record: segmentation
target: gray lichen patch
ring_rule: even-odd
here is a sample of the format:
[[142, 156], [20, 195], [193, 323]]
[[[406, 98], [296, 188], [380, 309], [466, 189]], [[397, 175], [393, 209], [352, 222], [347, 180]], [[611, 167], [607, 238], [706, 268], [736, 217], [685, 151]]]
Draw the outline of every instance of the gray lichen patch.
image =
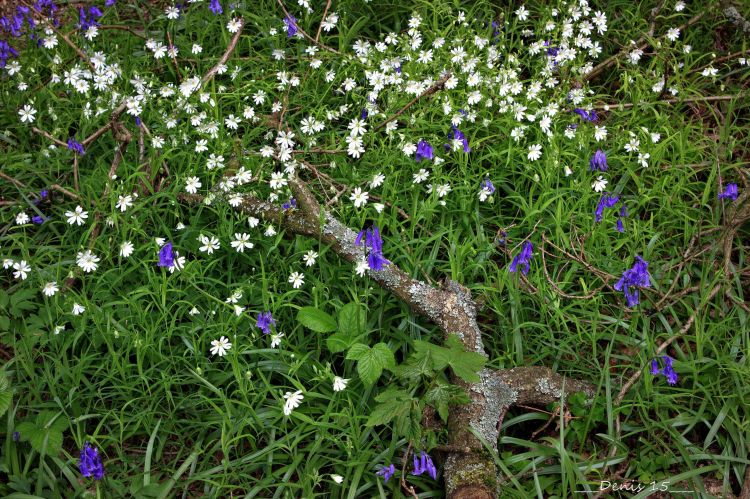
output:
[[445, 474], [446, 496], [451, 497], [459, 488], [472, 485], [485, 487], [490, 491], [497, 493], [497, 472], [493, 462], [486, 456], [478, 453], [474, 455], [465, 455], [453, 454], [448, 457], [445, 464]]
[[562, 390], [553, 382], [549, 378], [545, 377], [539, 379], [537, 383], [537, 390], [542, 393], [553, 397], [558, 398], [562, 397]]
[[330, 213], [325, 212], [325, 223], [322, 229], [323, 235], [336, 241], [340, 248], [339, 254], [353, 261], [363, 252], [354, 245], [357, 235], [354, 231], [335, 218]]
[[476, 432], [496, 449], [499, 432], [497, 426], [500, 414], [507, 408], [516, 402], [518, 394], [513, 388], [502, 382], [492, 370], [484, 369], [480, 373], [480, 382], [471, 387], [472, 391], [480, 393], [484, 399], [483, 404], [477, 404], [478, 410], [470, 423]]
[[442, 327], [443, 324], [441, 314], [443, 312], [445, 304], [436, 300], [436, 290], [424, 283], [419, 281], [413, 281], [408, 289], [408, 293], [412, 304], [413, 303], [429, 318]]

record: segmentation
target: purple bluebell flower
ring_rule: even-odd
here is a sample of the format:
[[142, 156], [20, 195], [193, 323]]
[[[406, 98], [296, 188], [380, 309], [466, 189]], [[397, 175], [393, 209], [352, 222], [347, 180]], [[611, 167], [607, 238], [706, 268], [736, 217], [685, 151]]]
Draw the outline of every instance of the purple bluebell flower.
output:
[[134, 122], [135, 120], [135, 125], [139, 127], [142, 125], [142, 121], [140, 117], [141, 116], [136, 116]]
[[627, 217], [628, 213], [627, 208], [625, 204], [623, 204], [620, 209], [618, 218], [616, 226], [617, 231], [623, 233], [625, 232], [623, 222], [623, 218]]
[[496, 190], [496, 189], [494, 185], [489, 178], [485, 178], [481, 184], [481, 186], [480, 186], [482, 190], [486, 190], [489, 195], [493, 194]]
[[590, 169], [592, 172], [597, 170], [602, 171], [607, 171], [608, 167], [606, 154], [602, 150], [597, 150], [593, 156], [590, 161]]
[[298, 28], [296, 24], [297, 20], [295, 17], [289, 14], [284, 20], [287, 30], [287, 38], [291, 38], [298, 32]]
[[40, 225], [44, 223], [48, 218], [38, 215], [36, 215], [32, 217], [32, 222], [37, 225]]
[[371, 270], [378, 271], [382, 270], [384, 266], [390, 263], [384, 256], [382, 252], [382, 239], [376, 225], [366, 230], [361, 230], [355, 240], [355, 246], [362, 246], [362, 239], [365, 239], [364, 245], [366, 250], [370, 249], [367, 258], [368, 266]]
[[395, 473], [395, 465], [391, 464], [383, 467], [375, 474], [383, 477], [384, 484], [385, 482], [386, 484]]
[[16, 431], [14, 431], [12, 435], [12, 438], [14, 442], [16, 442], [20, 441], [20, 436], [21, 438], [20, 432]]
[[99, 26], [98, 19], [104, 14], [95, 6], [89, 6], [88, 11], [85, 11], [83, 7], [79, 7], [79, 23], [82, 30], [84, 31], [93, 26]]
[[590, 112], [585, 110], [581, 108], [576, 108], [572, 111], [577, 114], [583, 119], [587, 121], [592, 122], [596, 121], [597, 117], [596, 111], [592, 109]]
[[596, 222], [601, 222], [603, 217], [603, 212], [605, 208], [610, 208], [614, 207], [619, 200], [619, 196], [615, 195], [605, 194], [600, 198], [595, 211], [595, 218]]
[[223, 9], [219, 0], [211, 0], [209, 5], [209, 9], [213, 14], [218, 15], [223, 13]]
[[79, 466], [81, 474], [85, 477], [92, 477], [96, 480], [101, 480], [104, 475], [104, 470], [102, 462], [97, 449], [86, 442], [80, 453], [80, 457]]
[[260, 328], [263, 332], [263, 334], [270, 334], [271, 330], [271, 325], [276, 325], [276, 321], [272, 316], [272, 313], [269, 311], [259, 313], [257, 318], [256, 327]]
[[614, 289], [618, 291], [623, 291], [627, 300], [627, 307], [633, 307], [639, 304], [639, 288], [651, 287], [650, 276], [648, 272], [648, 263], [639, 256], [636, 256], [636, 261], [632, 268], [626, 270], [620, 280], [614, 285]]
[[68, 149], [80, 155], [84, 155], [85, 151], [83, 145], [75, 140], [74, 137], [70, 137], [67, 142], [68, 146]]
[[434, 156], [433, 148], [428, 142], [424, 140], [420, 140], [417, 145], [416, 156], [416, 161], [419, 162], [423, 159], [432, 160]]
[[738, 194], [738, 187], [736, 183], [731, 183], [726, 186], [724, 191], [718, 194], [718, 199], [729, 199], [733, 201], [737, 200]]
[[105, 6], [108, 7], [114, 6], [116, 2], [116, 0], [105, 0]]
[[429, 473], [428, 474], [433, 480], [437, 478], [437, 470], [430, 456], [424, 451], [420, 451], [419, 459], [415, 452], [413, 460], [414, 468], [411, 474], [418, 476], [425, 472]]
[[650, 374], [655, 375], [653, 376], [663, 375], [667, 378], [667, 383], [671, 385], [675, 385], [678, 381], [678, 377], [677, 373], [673, 370], [673, 359], [666, 355], [661, 357], [664, 364], [664, 368], [660, 369], [658, 367], [658, 360], [654, 358], [651, 362]]
[[174, 266], [174, 258], [173, 245], [170, 241], [160, 248], [159, 255], [159, 259], [158, 266], [168, 268]]
[[288, 210], [297, 207], [297, 203], [295, 198], [290, 198], [288, 202], [283, 203], [282, 206], [283, 210]]
[[368, 117], [368, 113], [366, 109], [364, 107], [361, 111], [360, 118], [362, 120], [366, 120]]
[[521, 251], [512, 261], [509, 267], [509, 271], [513, 273], [517, 272], [519, 265], [522, 266], [522, 273], [524, 276], [527, 275], [530, 269], [530, 260], [532, 257], [533, 246], [530, 241], [526, 241], [523, 245]]

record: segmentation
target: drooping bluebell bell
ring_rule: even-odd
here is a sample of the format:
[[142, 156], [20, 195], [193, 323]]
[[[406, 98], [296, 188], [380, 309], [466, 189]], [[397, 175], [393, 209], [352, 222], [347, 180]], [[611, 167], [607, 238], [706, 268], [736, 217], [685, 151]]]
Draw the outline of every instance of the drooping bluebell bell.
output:
[[625, 232], [623, 222], [623, 218], [627, 217], [628, 213], [627, 208], [625, 204], [623, 204], [620, 209], [618, 218], [616, 226], [616, 228], [619, 232], [623, 233]]
[[104, 473], [104, 469], [101, 458], [98, 453], [97, 449], [86, 442], [80, 453], [79, 467], [81, 474], [85, 477], [92, 477], [96, 480], [100, 480], [103, 479]]
[[663, 375], [667, 378], [667, 383], [671, 385], [675, 385], [678, 380], [678, 376], [673, 367], [673, 359], [666, 355], [661, 357], [664, 364], [664, 368], [659, 369], [658, 364], [658, 360], [654, 359], [651, 361], [650, 374], [655, 375], [653, 376]]
[[290, 38], [297, 34], [298, 28], [296, 24], [297, 20], [295, 17], [290, 14], [283, 20], [287, 28], [287, 38]]
[[592, 109], [590, 112], [585, 110], [581, 108], [576, 108], [572, 111], [577, 114], [582, 118], [587, 121], [593, 122], [596, 121], [597, 117], [596, 111]]
[[93, 26], [100, 26], [98, 20], [103, 14], [99, 8], [93, 5], [88, 7], [87, 11], [83, 7], [79, 7], [79, 24], [82, 30], [84, 31]]
[[276, 322], [272, 315], [273, 314], [269, 311], [259, 313], [257, 319], [256, 326], [262, 330], [264, 334], [270, 334], [271, 330], [271, 325], [276, 325]]
[[211, 0], [209, 6], [209, 10], [216, 15], [222, 14], [223, 13], [223, 9], [219, 0]]
[[648, 263], [639, 256], [636, 256], [636, 261], [632, 267], [624, 272], [622, 277], [614, 286], [615, 290], [624, 292], [627, 302], [627, 307], [633, 307], [639, 304], [639, 288], [651, 287], [650, 276], [648, 272]]
[[20, 432], [16, 431], [14, 431], [12, 435], [12, 438], [14, 442], [19, 442], [21, 437]]
[[533, 255], [533, 244], [529, 241], [525, 241], [522, 247], [521, 251], [512, 261], [509, 267], [509, 271], [515, 273], [520, 265], [522, 268], [522, 273], [524, 276], [527, 275], [530, 269], [530, 260]]
[[363, 108], [360, 115], [361, 120], [366, 120], [368, 116], [368, 112], [367, 109]]
[[494, 185], [489, 178], [485, 178], [481, 184], [481, 189], [485, 190], [489, 195], [493, 194], [496, 190], [495, 186]]
[[384, 484], [385, 482], [386, 484], [395, 473], [395, 465], [391, 464], [383, 467], [375, 474], [383, 477]]
[[590, 161], [590, 169], [593, 173], [593, 171], [607, 171], [608, 167], [606, 154], [601, 150], [597, 150], [594, 154]]
[[168, 268], [174, 266], [174, 258], [173, 245], [170, 241], [162, 246], [159, 252], [159, 259], [158, 266]]
[[601, 222], [603, 218], [603, 212], [605, 208], [610, 208], [614, 207], [619, 200], [619, 196], [615, 195], [611, 195], [607, 193], [607, 194], [602, 195], [597, 205], [595, 212], [595, 218], [596, 222]]
[[425, 472], [429, 473], [428, 474], [433, 480], [437, 478], [437, 470], [431, 458], [427, 453], [422, 450], [418, 459], [415, 452], [413, 459], [414, 468], [412, 472], [415, 476], [418, 476]]
[[32, 222], [37, 225], [41, 225], [42, 224], [49, 219], [47, 218], [49, 217], [44, 217], [40, 215], [36, 215], [32, 217]]
[[297, 207], [297, 203], [295, 198], [290, 198], [289, 201], [282, 204], [282, 209], [284, 210], [288, 210]]
[[114, 6], [116, 2], [116, 0], [105, 0], [105, 6], [108, 7]]
[[718, 199], [729, 199], [733, 201], [737, 200], [738, 194], [738, 187], [736, 183], [731, 183], [726, 186], [725, 191], [718, 193]]
[[417, 145], [416, 156], [416, 161], [419, 162], [423, 159], [432, 160], [434, 156], [433, 148], [428, 142], [424, 140], [420, 140]]
[[355, 240], [355, 246], [359, 247], [363, 245], [363, 238], [365, 239], [364, 244], [365, 250], [369, 249], [367, 257], [368, 266], [371, 270], [378, 271], [382, 270], [384, 266], [390, 263], [384, 256], [382, 252], [382, 239], [376, 225], [366, 230], [361, 230]]
[[85, 151], [83, 145], [75, 140], [74, 137], [70, 137], [67, 142], [68, 146], [68, 149], [80, 155], [84, 155]]

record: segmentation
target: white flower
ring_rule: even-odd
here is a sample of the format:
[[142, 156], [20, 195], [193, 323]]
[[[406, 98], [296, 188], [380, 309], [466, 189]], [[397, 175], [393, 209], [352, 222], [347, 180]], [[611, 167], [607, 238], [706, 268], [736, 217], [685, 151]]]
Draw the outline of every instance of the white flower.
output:
[[222, 335], [219, 340], [214, 340], [210, 342], [212, 346], [210, 350], [211, 354], [216, 355], [222, 356], [226, 355], [226, 352], [231, 349], [232, 345], [229, 340], [229, 339]]
[[83, 271], [88, 273], [94, 271], [98, 268], [98, 263], [101, 259], [90, 251], [92, 250], [87, 250], [84, 252], [78, 252], [77, 257], [77, 264]]
[[361, 277], [364, 276], [367, 271], [369, 267], [367, 260], [363, 257], [361, 257], [357, 264], [355, 268], [355, 273]]
[[335, 474], [331, 474], [330, 476], [332, 480], [338, 484], [340, 484], [342, 483], [344, 479], [341, 475]]
[[216, 155], [212, 153], [207, 161], [206, 167], [210, 170], [216, 168], [224, 168], [224, 157], [221, 155]]
[[120, 208], [121, 212], [125, 212], [128, 208], [133, 206], [133, 199], [131, 195], [128, 195], [124, 196], [119, 196], [118, 201], [115, 208]]
[[641, 165], [641, 166], [645, 168], [648, 167], [648, 159], [650, 158], [650, 154], [648, 153], [639, 153], [638, 160], [638, 161]]
[[59, 335], [59, 333], [65, 330], [65, 326], [63, 325], [57, 325], [53, 330], [53, 334], [55, 335]]
[[18, 112], [20, 119], [21, 123], [32, 123], [35, 119], [36, 109], [29, 105], [24, 105]]
[[372, 188], [376, 188], [383, 184], [385, 177], [382, 173], [379, 173], [375, 175], [370, 183], [370, 187]]
[[706, 77], [710, 76], [713, 77], [717, 75], [718, 73], [718, 69], [711, 67], [706, 67], [701, 73], [702, 76], [706, 76]]
[[631, 137], [630, 141], [624, 146], [624, 149], [628, 152], [638, 152], [639, 148], [639, 141], [636, 137]]
[[680, 0], [675, 3], [675, 11], [680, 12], [685, 9], [685, 2], [684, 2], [681, 0]]
[[677, 28], [672, 28], [667, 31], [666, 37], [673, 42], [677, 40], [678, 39], [680, 34], [680, 30]]
[[253, 243], [249, 241], [250, 235], [246, 233], [235, 233], [234, 235], [235, 239], [230, 243], [232, 247], [236, 249], [237, 252], [244, 252], [244, 248], [251, 249], [255, 246]]
[[121, 244], [120, 248], [119, 255], [124, 258], [128, 258], [133, 253], [134, 249], [134, 247], [131, 241], [126, 241]]
[[411, 157], [416, 152], [417, 148], [417, 146], [413, 143], [406, 143], [402, 148], [403, 153], [408, 157]]
[[73, 303], [72, 314], [75, 315], [80, 315], [85, 312], [86, 308], [81, 305], [77, 303]]
[[281, 338], [285, 335], [282, 333], [271, 334], [271, 342], [270, 344], [271, 348], [275, 348], [281, 345]]
[[524, 21], [528, 19], [528, 15], [529, 13], [526, 9], [524, 5], [520, 6], [515, 12], [515, 13], [520, 21]]
[[287, 185], [287, 180], [284, 176], [284, 172], [273, 172], [271, 175], [271, 180], [269, 181], [269, 185], [272, 189], [277, 190]]
[[286, 392], [284, 396], [285, 404], [284, 402], [283, 412], [285, 416], [289, 416], [295, 408], [299, 407], [300, 403], [304, 398], [301, 391], [299, 390], [293, 393], [291, 392]]
[[13, 267], [14, 263], [15, 263], [12, 259], [6, 258], [4, 259], [3, 260], [2, 265], [3, 269], [7, 269]]
[[54, 296], [59, 290], [58, 284], [55, 281], [51, 282], [47, 282], [42, 289], [43, 294], [48, 297]]
[[234, 18], [227, 23], [227, 30], [231, 33], [235, 33], [240, 30], [241, 26], [242, 28], [242, 23], [240, 19]]
[[305, 262], [306, 266], [310, 267], [314, 265], [318, 257], [318, 253], [313, 250], [309, 250], [303, 257], [303, 261]]
[[530, 161], [535, 161], [539, 159], [542, 155], [541, 148], [543, 147], [539, 144], [534, 144], [530, 146], [529, 145], [527, 157]]
[[368, 200], [369, 196], [368, 192], [363, 192], [361, 188], [357, 187], [351, 195], [350, 200], [354, 202], [355, 207], [358, 208], [366, 204]]
[[185, 265], [186, 259], [184, 256], [180, 256], [179, 252], [175, 250], [174, 254], [173, 265], [167, 268], [172, 275], [176, 271], [183, 269]]
[[650, 136], [652, 143], [657, 143], [660, 141], [661, 137], [660, 133], [656, 132], [652, 132], [650, 135]]
[[564, 168], [564, 172], [566, 177], [571, 175], [573, 173], [572, 169], [568, 166], [566, 165]]
[[17, 225], [22, 225], [26, 224], [30, 221], [30, 217], [25, 211], [21, 211], [23, 212], [20, 212], [16, 215], [15, 220]]
[[333, 389], [336, 393], [337, 392], [343, 391], [346, 387], [349, 380], [350, 379], [345, 379], [338, 376], [334, 377], [333, 385]]
[[598, 142], [606, 139], [607, 135], [607, 131], [605, 126], [595, 126], [594, 135], [595, 140]]
[[608, 182], [608, 181], [601, 176], [597, 176], [599, 177], [592, 183], [592, 188], [597, 192], [601, 192], [605, 189]]
[[[178, 19], [179, 15], [179, 9], [174, 6], [170, 6], [165, 9], [165, 14], [167, 18], [168, 19], [173, 20]], [[195, 53], [197, 52], [192, 52]]]
[[254, 228], [258, 226], [260, 221], [259, 220], [258, 218], [254, 217], [249, 217], [247, 221], [250, 228]]
[[298, 272], [294, 272], [288, 277], [288, 282], [291, 283], [294, 289], [299, 289], [304, 283], [304, 274]]
[[429, 172], [426, 169], [422, 168], [417, 173], [413, 174], [413, 183], [419, 184], [426, 180], [429, 176]]
[[190, 177], [186, 180], [185, 191], [191, 194], [195, 194], [202, 185], [198, 177], [192, 176], [194, 177]]
[[276, 235], [277, 233], [275, 229], [272, 225], [268, 225], [265, 230], [263, 234], [267, 237], [272, 237]]
[[195, 315], [201, 314], [200, 313], [200, 312], [196, 307], [192, 307], [190, 311], [188, 312], [190, 316]]
[[80, 226], [84, 224], [84, 220], [88, 218], [88, 214], [80, 205], [75, 208], [74, 212], [68, 211], [64, 214], [68, 218], [67, 222], [71, 225], [76, 224]]
[[197, 239], [203, 244], [199, 249], [201, 252], [205, 252], [211, 254], [216, 250], [220, 248], [220, 243], [218, 239], [214, 236], [209, 237], [202, 235]]

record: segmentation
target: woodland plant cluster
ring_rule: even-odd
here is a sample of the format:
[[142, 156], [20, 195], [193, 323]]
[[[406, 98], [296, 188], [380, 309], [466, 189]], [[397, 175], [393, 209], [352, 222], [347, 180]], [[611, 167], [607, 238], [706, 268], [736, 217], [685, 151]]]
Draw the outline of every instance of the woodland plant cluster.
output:
[[[534, 389], [554, 397], [534, 405], [504, 404], [490, 425], [500, 435], [480, 451], [497, 475], [483, 486], [501, 498], [601, 496], [603, 483], [644, 484], [647, 492], [677, 490], [726, 497], [750, 497], [750, 330], [749, 285], [750, 47], [727, 2], [554, 0], [545, 2], [300, 0], [147, 2], [23, 0], [0, 5], [0, 449], [0, 494], [11, 497], [458, 497], [467, 471], [449, 467], [447, 456], [462, 453], [450, 435], [456, 427], [481, 441], [482, 430], [460, 423], [489, 372], [544, 365], [585, 389], [569, 395], [542, 378]], [[469, 341], [426, 296], [435, 290], [465, 298], [482, 338]]]

